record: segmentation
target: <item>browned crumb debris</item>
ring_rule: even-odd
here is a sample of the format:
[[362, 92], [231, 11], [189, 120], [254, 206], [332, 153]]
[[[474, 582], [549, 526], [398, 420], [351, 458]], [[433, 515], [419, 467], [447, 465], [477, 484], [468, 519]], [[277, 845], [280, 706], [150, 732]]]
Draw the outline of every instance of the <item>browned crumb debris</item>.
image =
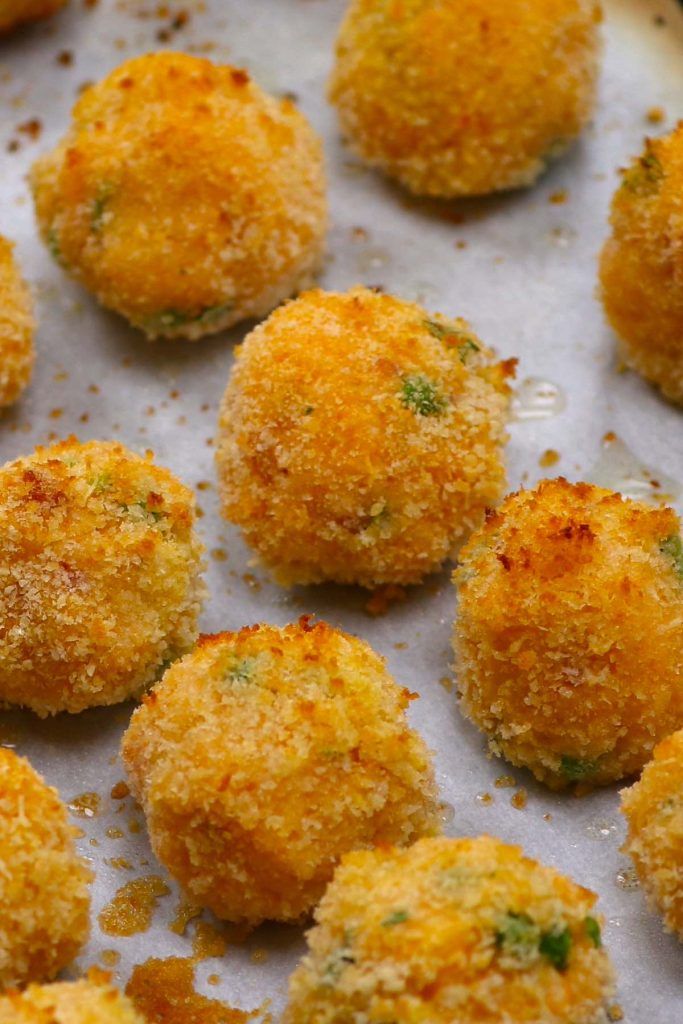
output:
[[150, 959], [134, 968], [131, 978], [126, 988], [126, 993], [139, 1013], [151, 1024], [240, 1024], [253, 1019], [259, 1011], [246, 1012], [232, 1008], [217, 1000], [208, 998], [196, 992], [194, 985], [194, 961], [189, 958], [172, 957], [165, 959]]
[[170, 889], [159, 876], [151, 875], [135, 879], [118, 889], [111, 901], [104, 907], [98, 918], [100, 928], [106, 935], [121, 936], [128, 936], [146, 931], [150, 926], [159, 898], [169, 894]]

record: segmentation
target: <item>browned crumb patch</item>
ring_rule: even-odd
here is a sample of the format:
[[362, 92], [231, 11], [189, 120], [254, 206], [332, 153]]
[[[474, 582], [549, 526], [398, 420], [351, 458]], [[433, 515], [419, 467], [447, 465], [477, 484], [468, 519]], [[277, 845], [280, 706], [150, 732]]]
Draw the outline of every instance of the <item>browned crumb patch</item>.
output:
[[106, 935], [127, 936], [146, 931], [149, 927], [159, 899], [169, 893], [170, 889], [159, 876], [150, 875], [133, 880], [118, 889], [111, 901], [103, 909], [98, 918], [100, 928]]
[[172, 957], [167, 959], [150, 959], [134, 968], [131, 978], [126, 988], [126, 993], [138, 1011], [152, 1024], [240, 1024], [254, 1018], [257, 1011], [247, 1012], [231, 1008], [223, 1002], [203, 996], [196, 992], [194, 985], [195, 962], [189, 958]]

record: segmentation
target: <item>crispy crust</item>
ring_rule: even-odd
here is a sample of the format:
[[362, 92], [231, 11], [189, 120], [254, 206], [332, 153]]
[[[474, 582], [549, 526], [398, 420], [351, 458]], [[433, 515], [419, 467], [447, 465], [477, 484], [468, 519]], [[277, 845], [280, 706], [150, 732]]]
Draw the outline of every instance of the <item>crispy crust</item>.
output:
[[28, 384], [32, 373], [35, 358], [34, 345], [35, 321], [30, 293], [21, 275], [13, 255], [13, 245], [0, 235], [0, 408], [8, 406], [15, 402]]
[[455, 648], [463, 711], [489, 736], [491, 749], [517, 765], [528, 766], [539, 779], [558, 789], [575, 781], [602, 785], [640, 771], [656, 743], [680, 724], [683, 711], [683, 581], [667, 548], [680, 533], [680, 523], [673, 509], [646, 506], [589, 484], [571, 484], [561, 479], [542, 481], [537, 488], [509, 496], [464, 549], [454, 579], [459, 589], [459, 608], [455, 631]]
[[[86, 940], [89, 932], [89, 883], [92, 876], [74, 850], [75, 829], [69, 825], [66, 811], [55, 789], [47, 786], [26, 760], [0, 747], [0, 989], [33, 981], [49, 980], [70, 963]], [[0, 1007], [0, 1022], [4, 1012]]]
[[0, 997], [0, 1024], [143, 1024], [143, 1020], [134, 1009], [128, 998], [111, 985], [106, 974], [92, 968], [87, 978], [74, 982], [56, 983], [44, 986], [32, 985], [24, 993], [12, 992]]
[[[382, 1021], [409, 1024], [595, 1024], [606, 1021], [602, 1006], [613, 990], [613, 972], [606, 951], [600, 947], [599, 916], [593, 913], [596, 896], [557, 872], [523, 856], [520, 849], [485, 836], [475, 839], [422, 839], [408, 849], [350, 853], [343, 859], [316, 912], [316, 925], [308, 934], [309, 952], [290, 980], [290, 997], [283, 1024], [365, 1024]], [[563, 935], [568, 955], [564, 965], [542, 952], [541, 935]], [[523, 925], [528, 942], [514, 945], [507, 936], [511, 922]]]
[[683, 729], [658, 744], [639, 781], [630, 788], [621, 792], [622, 810], [628, 822], [628, 835], [623, 849], [632, 858], [651, 905], [662, 914], [666, 928], [683, 940]]
[[321, 623], [311, 625], [306, 618], [282, 629], [261, 625], [203, 639], [194, 652], [172, 667], [134, 715], [122, 742], [122, 754], [136, 795], [144, 807], [154, 852], [195, 902], [212, 909], [219, 917], [256, 923], [264, 919], [296, 921], [308, 913], [320, 897], [340, 855], [350, 849], [389, 842], [402, 844], [438, 830], [436, 791], [429, 752], [404, 715], [410, 696], [390, 679], [382, 659], [363, 642]]
[[600, 52], [600, 5], [594, 0], [456, 0], [447, 3], [421, 0], [351, 0], [337, 40], [336, 63], [330, 83], [330, 100], [337, 107], [343, 132], [360, 156], [416, 193], [444, 197], [482, 194], [531, 184], [545, 168], [579, 134], [593, 109]]
[[197, 339], [249, 317], [262, 317], [283, 299], [310, 283], [320, 261], [326, 228], [325, 181], [321, 142], [292, 102], [267, 96], [243, 71], [184, 54], [163, 52], [129, 60], [83, 94], [73, 110], [73, 124], [64, 141], [34, 164], [31, 180], [41, 234], [59, 262], [106, 306], [122, 314], [150, 337]]
[[622, 174], [622, 183], [613, 197], [611, 212], [612, 233], [603, 248], [600, 266], [601, 293], [606, 314], [620, 341], [620, 353], [625, 363], [659, 388], [666, 397], [683, 406], [683, 125], [682, 121], [675, 130], [663, 138], [646, 140], [645, 150]]
[[216, 458], [224, 517], [239, 525], [260, 559], [284, 585], [331, 580], [370, 587], [385, 583], [413, 583], [439, 568], [500, 497], [506, 480], [502, 456], [509, 394], [506, 377], [514, 371], [514, 361], [498, 364], [464, 321], [430, 315], [418, 305], [356, 287], [347, 293], [310, 292], [277, 310], [249, 335], [241, 347], [221, 407]]
[[197, 620], [205, 589], [200, 576], [203, 549], [195, 533], [194, 495], [169, 472], [112, 441], [82, 444], [71, 438], [0, 468], [0, 515], [8, 526], [0, 535], [0, 701], [27, 706], [42, 716], [118, 702], [137, 694], [157, 678], [164, 663], [188, 650], [197, 637]]

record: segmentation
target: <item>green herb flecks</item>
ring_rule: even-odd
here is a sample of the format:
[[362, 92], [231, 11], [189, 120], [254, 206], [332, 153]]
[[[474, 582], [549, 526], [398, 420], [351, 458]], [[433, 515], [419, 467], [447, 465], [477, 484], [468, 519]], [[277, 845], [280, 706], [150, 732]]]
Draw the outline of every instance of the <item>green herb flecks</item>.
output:
[[675, 570], [679, 576], [683, 579], [683, 538], [678, 534], [673, 534], [662, 541], [660, 545], [660, 552], [672, 561]]
[[249, 682], [253, 676], [256, 663], [256, 659], [252, 657], [243, 657], [241, 658], [234, 658], [227, 667], [226, 676], [230, 681], [243, 682]]
[[595, 772], [597, 766], [595, 761], [578, 759], [568, 755], [563, 755], [560, 764], [560, 769], [563, 776], [570, 781], [577, 781], [585, 779], [590, 776]]
[[416, 374], [403, 377], [401, 394], [400, 399], [402, 404], [417, 414], [423, 416], [437, 416], [443, 413], [448, 403], [446, 398], [440, 394], [436, 385], [423, 375]]
[[586, 933], [596, 948], [601, 948], [602, 944], [601, 928], [597, 920], [591, 916], [587, 916], [584, 920], [584, 926]]
[[446, 342], [450, 339], [454, 339], [461, 360], [464, 364], [470, 354], [480, 351], [480, 347], [474, 340], [471, 334], [466, 330], [460, 327], [444, 324], [435, 320], [428, 319], [423, 322], [428, 331], [436, 338], [442, 341]]
[[57, 231], [55, 227], [51, 227], [47, 234], [47, 245], [50, 253], [55, 261], [64, 268], [66, 268], [66, 263], [63, 256]]
[[138, 501], [126, 504], [121, 504], [120, 508], [129, 513], [134, 513], [137, 518], [142, 518], [136, 510], [140, 510], [143, 514], [143, 517], [150, 517], [156, 524], [165, 517], [165, 513], [157, 509], [150, 508], [147, 499], [142, 499]]
[[100, 234], [104, 225], [104, 219], [107, 206], [114, 192], [114, 186], [109, 183], [104, 183], [98, 190], [91, 209], [91, 230], [96, 234]]
[[406, 909], [400, 909], [393, 912], [384, 919], [381, 923], [383, 927], [392, 927], [408, 921], [410, 915]]
[[219, 306], [208, 307], [198, 314], [192, 314], [174, 309], [168, 309], [144, 319], [141, 324], [145, 329], [166, 331], [175, 329], [192, 324], [203, 326], [210, 326], [218, 321], [233, 309], [233, 303], [227, 303]]
[[539, 925], [526, 913], [510, 911], [503, 917], [495, 936], [497, 946], [504, 954], [521, 967], [526, 967], [540, 956], [545, 957], [559, 972], [566, 969], [572, 944], [572, 937], [568, 927], [558, 927], [548, 931], [542, 931]]
[[560, 972], [564, 971], [567, 967], [572, 944], [572, 937], [568, 927], [543, 933], [539, 945], [539, 952]]
[[352, 939], [351, 932], [345, 932], [343, 945], [333, 952], [327, 961], [323, 969], [322, 976], [322, 984], [326, 986], [333, 986], [347, 967], [356, 963], [356, 960], [352, 953], [350, 946]]
[[645, 154], [635, 163], [623, 173], [622, 187], [638, 196], [648, 196], [657, 192], [664, 177], [664, 171], [661, 163], [655, 153], [650, 142], [648, 140]]
[[112, 478], [110, 473], [104, 472], [91, 480], [90, 482], [93, 494], [100, 494], [108, 490], [112, 484]]

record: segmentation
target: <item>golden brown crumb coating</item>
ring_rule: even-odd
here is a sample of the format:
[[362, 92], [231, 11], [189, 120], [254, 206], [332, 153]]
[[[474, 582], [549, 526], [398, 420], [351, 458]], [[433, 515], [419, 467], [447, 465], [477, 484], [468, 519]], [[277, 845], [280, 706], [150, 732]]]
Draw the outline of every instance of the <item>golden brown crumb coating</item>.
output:
[[49, 17], [65, 6], [66, 0], [0, 0], [0, 34], [9, 32], [20, 25]]
[[41, 233], [56, 259], [106, 306], [117, 311], [152, 337], [200, 338], [249, 317], [260, 317], [309, 281], [320, 260], [326, 226], [325, 182], [320, 141], [291, 101], [267, 96], [244, 71], [180, 53], [162, 52], [131, 59], [82, 94], [73, 111], [73, 125], [63, 142], [33, 165], [32, 185]]
[[316, 925], [308, 934], [309, 952], [292, 976], [284, 1024], [455, 1024], [603, 1024], [603, 1007], [612, 990], [613, 972], [601, 939], [600, 917], [594, 916], [595, 895], [554, 870], [523, 856], [521, 849], [485, 836], [473, 839], [423, 839], [408, 849], [350, 853], [343, 859], [316, 912]]
[[573, 782], [605, 784], [640, 771], [658, 741], [683, 723], [683, 555], [679, 519], [671, 508], [654, 508], [588, 484], [571, 484], [561, 479], [542, 481], [535, 489], [510, 495], [463, 550], [454, 579], [460, 591], [455, 636], [458, 683], [464, 713], [489, 736], [491, 749], [557, 789]]
[[165, 663], [190, 649], [197, 635], [197, 620], [204, 591], [200, 575], [202, 549], [194, 530], [195, 510], [193, 494], [167, 470], [113, 442], [94, 441], [83, 444], [72, 438], [0, 467], [0, 515], [6, 525], [0, 534], [0, 701], [29, 707], [41, 716], [119, 702], [137, 694], [158, 677]]
[[633, 860], [640, 880], [652, 905], [662, 914], [666, 927], [683, 941], [683, 730], [679, 730], [656, 747], [651, 761], [647, 764], [639, 781], [621, 793], [622, 810], [628, 821], [628, 835], [624, 848]]
[[593, 108], [598, 69], [600, 4], [592, 0], [351, 0], [337, 40], [336, 63], [330, 84], [330, 101], [337, 107], [343, 132], [360, 156], [418, 194], [445, 197], [482, 194], [531, 184], [554, 158], [580, 133]]
[[30, 380], [35, 356], [33, 344], [35, 325], [31, 296], [21, 276], [13, 255], [13, 245], [0, 235], [0, 408], [8, 406], [15, 402]]
[[136, 1011], [128, 998], [107, 982], [106, 975], [92, 970], [87, 979], [40, 986], [32, 985], [24, 993], [12, 992], [0, 997], [0, 1024], [143, 1024], [143, 1019]]
[[612, 232], [602, 251], [600, 270], [602, 299], [608, 319], [620, 339], [620, 352], [626, 364], [659, 387], [665, 396], [683, 405], [683, 125], [682, 121], [673, 132], [661, 138], [646, 140], [645, 152], [622, 172], [622, 181], [613, 198], [611, 214]]
[[274, 312], [237, 350], [237, 360], [222, 403], [216, 456], [224, 516], [241, 527], [247, 542], [283, 585], [331, 580], [366, 585], [414, 583], [438, 568], [482, 518], [485, 508], [499, 500], [506, 480], [502, 456], [509, 391], [505, 378], [513, 371], [513, 360], [499, 365], [463, 321], [429, 315], [421, 306], [359, 287], [346, 293], [310, 292]]
[[0, 748], [0, 990], [32, 981], [50, 980], [71, 962], [87, 938], [89, 930], [89, 872], [74, 850], [75, 829], [68, 823], [66, 810], [55, 789], [48, 787], [27, 761], [6, 748]]
[[159, 859], [186, 890], [191, 901], [210, 908], [218, 917], [255, 924], [264, 919], [294, 921], [306, 915], [320, 898], [340, 855], [351, 849], [382, 843], [406, 844], [417, 837], [439, 831], [436, 791], [429, 752], [404, 715], [411, 694], [394, 683], [380, 657], [365, 643], [322, 623], [311, 625], [305, 616], [299, 623], [280, 628], [262, 625], [204, 638], [195, 651], [171, 668], [134, 714], [121, 747], [135, 794], [144, 807], [152, 845]]

